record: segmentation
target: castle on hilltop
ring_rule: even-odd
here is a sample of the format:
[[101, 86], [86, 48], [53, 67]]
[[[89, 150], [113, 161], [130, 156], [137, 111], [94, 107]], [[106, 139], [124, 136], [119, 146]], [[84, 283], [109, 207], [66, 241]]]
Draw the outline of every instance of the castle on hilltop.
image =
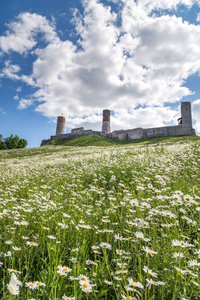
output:
[[77, 136], [86, 135], [97, 135], [108, 138], [121, 140], [136, 139], [153, 137], [166, 136], [177, 136], [192, 135], [196, 135], [195, 131], [192, 126], [192, 121], [191, 106], [190, 102], [181, 102], [181, 116], [178, 120], [178, 125], [173, 126], [169, 126], [150, 128], [145, 129], [141, 128], [137, 128], [125, 130], [118, 130], [111, 132], [110, 121], [110, 110], [103, 110], [102, 131], [85, 130], [83, 127], [71, 129], [71, 133], [64, 134], [65, 126], [65, 119], [63, 116], [59, 116], [57, 119], [56, 135], [52, 136], [47, 140], [42, 140], [41, 146], [48, 143], [53, 140], [58, 139], [69, 139]]

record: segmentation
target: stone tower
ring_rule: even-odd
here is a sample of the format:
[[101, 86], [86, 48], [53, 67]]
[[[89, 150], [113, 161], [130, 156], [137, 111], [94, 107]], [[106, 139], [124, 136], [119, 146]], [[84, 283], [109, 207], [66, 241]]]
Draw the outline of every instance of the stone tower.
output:
[[56, 132], [56, 136], [63, 134], [64, 134], [65, 126], [65, 118], [63, 116], [59, 116], [57, 119], [57, 125]]
[[189, 102], [181, 102], [181, 110], [182, 126], [187, 127], [192, 127], [192, 120], [191, 107], [191, 103]]
[[103, 121], [102, 128], [102, 132], [108, 134], [111, 132], [110, 123], [110, 110], [106, 110], [108, 109], [104, 110], [103, 111]]

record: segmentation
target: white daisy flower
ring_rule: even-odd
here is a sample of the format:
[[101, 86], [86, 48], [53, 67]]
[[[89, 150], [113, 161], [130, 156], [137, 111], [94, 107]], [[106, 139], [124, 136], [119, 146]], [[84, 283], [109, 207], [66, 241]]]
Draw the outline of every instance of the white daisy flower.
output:
[[12, 272], [11, 278], [9, 284], [7, 284], [7, 288], [11, 294], [15, 296], [18, 295], [19, 295], [19, 288], [22, 284], [17, 278], [17, 276], [13, 273]]
[[139, 282], [133, 281], [133, 279], [132, 278], [128, 278], [129, 285], [127, 286], [132, 286], [144, 289], [144, 286]]

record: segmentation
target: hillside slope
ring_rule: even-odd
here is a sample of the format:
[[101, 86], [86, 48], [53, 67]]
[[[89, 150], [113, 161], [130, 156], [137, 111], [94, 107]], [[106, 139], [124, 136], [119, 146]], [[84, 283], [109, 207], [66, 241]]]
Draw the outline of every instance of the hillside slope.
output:
[[105, 146], [123, 145], [140, 144], [140, 145], [151, 144], [164, 143], [169, 142], [169, 143], [185, 141], [192, 141], [199, 140], [200, 138], [199, 136], [180, 136], [158, 137], [141, 139], [129, 140], [122, 140], [124, 141], [110, 139], [96, 135], [82, 135], [84, 136], [79, 136], [74, 138], [68, 139], [64, 139], [54, 140], [47, 144], [49, 145], [53, 145], [70, 146]]

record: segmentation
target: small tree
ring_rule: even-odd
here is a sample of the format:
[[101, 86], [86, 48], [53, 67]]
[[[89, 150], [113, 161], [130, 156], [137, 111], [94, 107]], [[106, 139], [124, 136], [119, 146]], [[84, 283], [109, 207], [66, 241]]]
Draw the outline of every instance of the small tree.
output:
[[18, 148], [25, 148], [27, 145], [28, 144], [26, 140], [24, 139], [20, 139], [18, 143]]
[[3, 137], [4, 136], [0, 135], [0, 150], [1, 150], [5, 149], [5, 145], [3, 141], [2, 142]]
[[13, 138], [13, 134], [10, 135], [12, 136], [3, 139], [3, 137], [4, 136], [0, 135], [0, 148], [1, 150], [8, 149], [25, 148], [27, 145], [28, 144], [26, 140], [24, 139], [20, 139], [16, 134]]

